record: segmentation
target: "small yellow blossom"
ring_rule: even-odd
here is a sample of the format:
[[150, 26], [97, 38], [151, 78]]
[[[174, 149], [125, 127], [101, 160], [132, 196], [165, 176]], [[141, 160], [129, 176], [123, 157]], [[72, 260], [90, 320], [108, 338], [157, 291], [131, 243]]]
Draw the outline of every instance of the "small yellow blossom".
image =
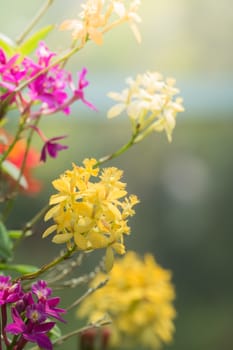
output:
[[[50, 197], [50, 203], [51, 207], [45, 216], [45, 221], [52, 219], [55, 223], [44, 232], [43, 238], [55, 232], [52, 242], [57, 243], [67, 243], [68, 247], [76, 246], [80, 250], [90, 250], [102, 248], [107, 248], [106, 257], [106, 266], [110, 267], [113, 263], [113, 252], [120, 254], [124, 254], [125, 250], [123, 235], [130, 233], [130, 228], [127, 223], [128, 217], [134, 215], [134, 211], [133, 206], [139, 202], [136, 196], [132, 195], [127, 198], [126, 184], [120, 181], [123, 174], [122, 171], [114, 167], [106, 168], [101, 171], [96, 166], [97, 161], [94, 159], [85, 159], [83, 162], [84, 167], [73, 164], [73, 169], [67, 171], [52, 183], [54, 187], [58, 192]], [[92, 178], [96, 179], [92, 182]]]
[[141, 75], [137, 75], [136, 79], [128, 78], [126, 81], [130, 88], [124, 89], [121, 93], [111, 92], [107, 95], [118, 103], [108, 111], [108, 117], [112, 118], [119, 115], [125, 110], [131, 121], [133, 129], [133, 134], [136, 135], [135, 143], [140, 141], [146, 136], [153, 131], [157, 131], [160, 132], [164, 130], [166, 132], [168, 140], [171, 141], [173, 129], [175, 128], [176, 122], [176, 116], [178, 112], [184, 111], [181, 97], [173, 97], [179, 93], [179, 91], [175, 86], [175, 80], [170, 78], [163, 80], [163, 76], [159, 73], [155, 72], [148, 72]]
[[[80, 317], [88, 317], [91, 322], [95, 322], [107, 315], [112, 319], [111, 330], [112, 338], [111, 336], [112, 345], [118, 348], [123, 344], [132, 347], [136, 348], [141, 345], [147, 348], [156, 349], [163, 343], [169, 343], [172, 339], [174, 328], [173, 320], [176, 314], [173, 304], [175, 296], [174, 288], [171, 282], [171, 275], [170, 271], [164, 269], [157, 264], [152, 255], [148, 254], [142, 259], [133, 252], [128, 252], [122, 259], [118, 259], [114, 264], [109, 276], [109, 282], [104, 287], [87, 297], [79, 307], [77, 314]], [[92, 288], [97, 285], [107, 277], [100, 273], [96, 277], [91, 284]]]
[[[93, 40], [97, 45], [101, 45], [103, 41], [103, 34], [118, 25], [124, 22], [128, 22], [131, 29], [137, 41], [140, 42], [141, 38], [137, 25], [142, 20], [137, 13], [141, 0], [135, 0], [128, 1], [124, 0], [103, 0], [88, 0], [86, 3], [81, 5], [83, 10], [79, 15], [79, 19], [69, 19], [64, 21], [60, 26], [60, 30], [71, 30], [73, 39], [80, 41], [81, 46], [84, 46], [87, 40]], [[128, 7], [124, 4], [129, 2]]]

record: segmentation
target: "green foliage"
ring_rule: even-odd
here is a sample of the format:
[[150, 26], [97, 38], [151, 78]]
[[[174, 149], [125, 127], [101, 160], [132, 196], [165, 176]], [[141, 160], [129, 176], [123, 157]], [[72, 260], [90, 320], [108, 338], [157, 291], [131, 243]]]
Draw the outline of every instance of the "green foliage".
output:
[[46, 38], [50, 32], [54, 29], [54, 25], [49, 25], [40, 29], [31, 36], [16, 50], [20, 52], [20, 53], [24, 55], [28, 55], [34, 51], [38, 46], [38, 45], [41, 40]]
[[21, 264], [9, 264], [11, 265], [5, 264], [0, 264], [0, 270], [10, 270], [18, 273], [23, 274], [33, 273], [37, 271], [38, 269], [37, 267], [33, 265]]
[[60, 329], [57, 325], [57, 323], [52, 329], [50, 332], [50, 338], [53, 344], [53, 342], [54, 342], [61, 337], [62, 333]]
[[1, 241], [0, 248], [0, 261], [3, 262], [9, 261], [12, 257], [12, 249], [13, 245], [8, 233], [8, 232], [5, 226], [1, 221], [0, 223], [0, 243]]
[[2, 33], [0, 33], [0, 46], [8, 55], [12, 55], [15, 52], [16, 44], [13, 40], [4, 34]]

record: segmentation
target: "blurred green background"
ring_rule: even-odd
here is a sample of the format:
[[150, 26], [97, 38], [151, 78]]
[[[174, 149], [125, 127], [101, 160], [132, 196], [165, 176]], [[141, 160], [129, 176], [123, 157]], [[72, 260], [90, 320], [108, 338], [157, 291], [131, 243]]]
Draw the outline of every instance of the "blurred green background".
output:
[[[137, 194], [141, 200], [136, 216], [131, 220], [132, 233], [127, 242], [128, 249], [134, 249], [140, 253], [151, 252], [162, 266], [172, 270], [177, 293], [176, 306], [178, 312], [174, 342], [164, 349], [179, 350], [195, 349], [216, 350], [233, 350], [233, 253], [232, 216], [233, 198], [233, 117], [233, 90], [232, 86], [233, 64], [233, 13], [231, 0], [143, 0], [140, 13], [142, 20], [140, 27], [143, 40], [140, 46], [136, 43], [127, 24], [105, 35], [103, 47], [91, 43], [69, 62], [68, 66], [74, 73], [86, 65], [90, 84], [86, 96], [99, 108], [97, 113], [77, 104], [70, 117], [60, 116], [50, 117], [43, 122], [48, 137], [69, 134], [69, 150], [60, 154], [59, 159], [51, 160], [37, 170], [37, 176], [44, 183], [43, 192], [36, 197], [19, 200], [12, 216], [11, 227], [22, 225], [44, 205], [52, 192], [51, 181], [66, 169], [71, 167], [72, 162], [81, 162], [84, 157], [100, 157], [113, 151], [129, 139], [130, 132], [129, 123], [124, 117], [110, 121], [106, 119], [106, 111], [112, 105], [106, 94], [109, 90], [120, 91], [124, 85], [124, 78], [149, 70], [159, 71], [166, 76], [174, 76], [183, 97], [186, 111], [179, 116], [172, 144], [168, 144], [164, 134], [154, 134], [120, 158], [109, 163], [124, 169], [124, 178], [128, 185], [129, 192]], [[43, 2], [39, 0], [27, 1], [0, 0], [1, 10], [1, 31], [15, 39]], [[27, 241], [28, 245], [20, 248], [18, 260], [23, 256], [27, 263], [47, 262], [51, 254], [58, 252], [58, 247], [54, 247], [49, 239], [41, 241], [41, 228]], [[70, 0], [55, 0], [53, 5], [39, 25], [50, 23], [60, 24], [65, 18], [72, 18], [80, 12], [80, 1]], [[69, 34], [55, 31], [48, 39], [54, 49], [59, 50], [71, 43]], [[70, 347], [77, 348], [72, 340]], [[71, 290], [69, 298], [75, 298]], [[39, 139], [34, 142], [40, 147]], [[76, 322], [74, 317], [73, 328]]]

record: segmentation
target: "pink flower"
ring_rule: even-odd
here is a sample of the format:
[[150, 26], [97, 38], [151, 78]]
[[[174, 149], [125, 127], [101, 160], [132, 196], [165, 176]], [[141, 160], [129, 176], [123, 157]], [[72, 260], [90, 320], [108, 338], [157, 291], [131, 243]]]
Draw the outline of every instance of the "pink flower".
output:
[[50, 139], [49, 139], [45, 142], [41, 152], [40, 160], [44, 162], [46, 161], [47, 154], [53, 158], [56, 158], [59, 151], [63, 150], [68, 149], [68, 146], [60, 144], [61, 143], [55, 142], [61, 139], [63, 139], [67, 136], [57, 136], [59, 137], [54, 137]]
[[89, 83], [86, 79], [87, 69], [85, 68], [83, 68], [81, 72], [78, 72], [78, 83], [76, 88], [73, 83], [72, 81], [70, 84], [71, 88], [73, 92], [73, 97], [71, 100], [73, 101], [81, 99], [81, 101], [85, 104], [90, 108], [94, 110], [96, 110], [95, 106], [91, 103], [85, 99], [84, 93], [84, 89], [89, 85]]
[[41, 323], [42, 319], [43, 321], [47, 318], [43, 314], [43, 307], [39, 304], [33, 304], [33, 306], [29, 306], [27, 312], [28, 322], [25, 322], [21, 317], [16, 308], [12, 308], [12, 315], [13, 323], [8, 324], [5, 329], [5, 331], [13, 334], [17, 335], [21, 334], [22, 338], [21, 343], [23, 342], [25, 345], [28, 341], [35, 343], [41, 348], [47, 350], [52, 350], [52, 344], [49, 338], [45, 333], [48, 333], [54, 326], [56, 322], [47, 322]]

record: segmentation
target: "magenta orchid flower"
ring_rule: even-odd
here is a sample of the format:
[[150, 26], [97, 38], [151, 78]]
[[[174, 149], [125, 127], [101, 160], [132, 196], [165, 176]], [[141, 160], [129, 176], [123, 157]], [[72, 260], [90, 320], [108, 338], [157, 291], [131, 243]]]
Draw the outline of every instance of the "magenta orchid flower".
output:
[[32, 285], [32, 293], [36, 295], [38, 299], [39, 302], [44, 305], [44, 311], [47, 316], [50, 317], [57, 319], [62, 322], [66, 322], [65, 321], [60, 315], [60, 314], [65, 312], [65, 310], [57, 307], [60, 301], [60, 298], [58, 297], [49, 298], [52, 292], [51, 288], [48, 287], [46, 281], [41, 280], [36, 283]]
[[23, 293], [21, 287], [19, 283], [14, 283], [12, 284], [10, 276], [0, 276], [0, 306], [4, 304], [11, 303], [15, 302], [21, 298]]
[[[61, 316], [66, 310], [57, 307], [60, 301], [60, 297], [51, 297], [52, 289], [48, 287], [46, 281], [39, 281], [33, 284], [30, 292], [25, 292], [22, 290], [20, 282], [14, 283], [12, 284], [9, 276], [0, 276], [0, 297], [3, 302], [1, 305], [2, 311], [0, 316], [0, 320], [2, 327], [3, 340], [5, 343], [7, 348], [17, 349], [22, 350], [28, 342], [36, 343], [40, 349], [51, 350], [53, 349], [52, 343], [49, 337], [49, 333], [55, 325], [55, 321], [50, 321], [51, 318], [64, 322], [65, 322]], [[10, 299], [6, 296], [10, 295], [7, 291], [13, 287], [14, 293], [17, 289], [16, 284], [21, 292], [20, 297], [13, 297]], [[12, 323], [7, 323], [8, 312], [6, 312], [6, 306], [10, 305], [11, 309]], [[12, 340], [5, 334], [8, 333], [15, 335]], [[12, 296], [15, 295], [12, 290]], [[11, 304], [13, 300], [15, 302]]]
[[65, 138], [67, 136], [63, 135], [65, 136], [60, 136], [51, 138], [46, 141], [45, 142], [41, 152], [40, 160], [44, 162], [46, 161], [47, 155], [47, 153], [50, 157], [55, 158], [57, 157], [58, 152], [60, 152], [62, 150], [68, 149], [68, 147], [67, 145], [63, 145], [57, 142], [57, 141]]
[[96, 110], [96, 108], [93, 104], [86, 100], [84, 94], [84, 90], [89, 84], [89, 83], [86, 79], [87, 69], [83, 67], [82, 71], [77, 73], [78, 77], [78, 83], [76, 88], [72, 80], [70, 83], [70, 85], [72, 92], [73, 90], [73, 96], [71, 99], [71, 101], [80, 100], [91, 109]]
[[27, 321], [23, 320], [18, 312], [15, 308], [12, 308], [12, 315], [13, 323], [8, 324], [5, 329], [6, 332], [11, 333], [15, 335], [22, 335], [19, 339], [21, 346], [26, 344], [27, 342], [31, 342], [36, 343], [41, 348], [47, 350], [52, 350], [52, 344], [49, 338], [45, 333], [48, 333], [54, 326], [56, 322], [48, 322], [42, 323], [46, 317], [44, 317], [43, 312], [40, 305], [34, 307], [27, 311], [27, 316], [30, 316], [30, 318], [27, 318]]
[[[77, 88], [73, 82], [71, 74], [63, 68], [61, 64], [52, 64], [52, 60], [57, 54], [49, 50], [45, 43], [41, 42], [36, 52], [37, 58], [36, 62], [29, 57], [24, 57], [24, 59], [18, 63], [19, 54], [14, 55], [8, 59], [2, 49], [0, 49], [0, 86], [3, 90], [0, 100], [6, 100], [9, 95], [13, 95], [8, 104], [16, 103], [19, 110], [23, 111], [27, 111], [29, 119], [45, 115], [53, 114], [60, 111], [66, 114], [70, 114], [70, 105], [79, 99], [90, 108], [95, 110], [95, 108], [90, 102], [85, 99], [84, 90], [90, 83], [86, 80], [87, 69], [85, 67], [78, 75], [78, 81]], [[21, 91], [15, 91], [21, 83], [26, 83], [28, 79], [30, 81], [26, 87]], [[32, 107], [39, 103], [39, 107], [32, 111]]]

